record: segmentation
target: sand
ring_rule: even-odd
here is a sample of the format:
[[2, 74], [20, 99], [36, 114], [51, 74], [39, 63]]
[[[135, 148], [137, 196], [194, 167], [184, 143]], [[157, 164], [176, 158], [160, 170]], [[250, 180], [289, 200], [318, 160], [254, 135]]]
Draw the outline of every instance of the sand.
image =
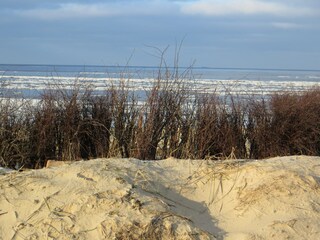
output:
[[20, 172], [10, 172], [0, 175], [0, 239], [238, 239], [320, 239], [320, 157], [291, 156], [257, 161], [246, 161], [236, 160], [225, 162], [198, 161], [169, 159], [158, 161], [144, 161], [133, 159], [99, 159], [87, 161], [81, 161], [56, 167]]

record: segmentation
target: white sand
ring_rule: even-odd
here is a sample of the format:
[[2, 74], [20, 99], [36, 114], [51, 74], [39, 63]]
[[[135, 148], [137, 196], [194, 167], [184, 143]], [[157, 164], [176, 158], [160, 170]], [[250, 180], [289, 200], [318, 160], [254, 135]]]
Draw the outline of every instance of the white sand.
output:
[[238, 239], [320, 239], [320, 157], [293, 156], [259, 161], [233, 161], [224, 163], [200, 161], [178, 160], [172, 159], [148, 162], [132, 159], [100, 159], [75, 163], [59, 167], [21, 172], [11, 172], [0, 176], [0, 239]]

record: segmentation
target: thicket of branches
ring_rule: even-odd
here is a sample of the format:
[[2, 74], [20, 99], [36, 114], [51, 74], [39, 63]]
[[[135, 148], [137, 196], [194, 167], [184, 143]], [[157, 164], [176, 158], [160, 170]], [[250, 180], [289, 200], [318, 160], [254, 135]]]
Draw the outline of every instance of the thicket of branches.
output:
[[265, 98], [252, 97], [251, 100], [244, 100], [227, 93], [223, 97], [214, 93], [198, 93], [193, 91], [191, 86], [184, 86], [185, 79], [192, 76], [190, 69], [180, 73], [176, 67], [171, 72], [165, 64], [160, 66], [159, 71], [151, 88], [146, 90], [146, 98], [142, 102], [130, 88], [130, 79], [123, 78], [119, 83], [106, 87], [104, 94], [96, 95], [92, 86], [80, 84], [77, 80], [67, 89], [58, 83], [48, 86], [39, 101], [23, 100], [14, 98], [2, 91], [0, 102], [0, 165], [10, 167], [23, 166], [33, 168], [43, 167], [48, 159], [65, 160], [75, 160], [102, 157], [131, 157], [150, 160], [169, 157], [199, 159], [222, 159], [232, 155], [238, 158], [262, 158], [275, 156], [299, 154], [320, 155], [320, 88], [315, 88], [302, 93], [284, 92], [274, 94]]

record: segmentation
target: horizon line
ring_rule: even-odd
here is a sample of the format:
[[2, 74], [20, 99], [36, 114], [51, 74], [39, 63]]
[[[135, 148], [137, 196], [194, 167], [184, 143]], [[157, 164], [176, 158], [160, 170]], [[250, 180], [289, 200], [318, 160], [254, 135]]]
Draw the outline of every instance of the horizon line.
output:
[[[20, 63], [0, 63], [0, 67], [3, 66], [37, 66], [68, 67], [104, 67], [125, 68], [158, 68], [161, 66], [154, 66], [132, 65], [109, 65], [87, 64], [48, 64], [26, 63], [28, 64]], [[191, 69], [210, 69], [215, 70], [213, 69], [220, 70], [255, 70], [274, 71], [320, 71], [320, 69], [314, 69], [292, 68], [273, 68], [251, 67], [221, 67], [201, 66], [179, 66], [176, 68]], [[168, 66], [166, 67], [161, 67], [164, 68], [173, 69], [177, 67], [172, 66]]]

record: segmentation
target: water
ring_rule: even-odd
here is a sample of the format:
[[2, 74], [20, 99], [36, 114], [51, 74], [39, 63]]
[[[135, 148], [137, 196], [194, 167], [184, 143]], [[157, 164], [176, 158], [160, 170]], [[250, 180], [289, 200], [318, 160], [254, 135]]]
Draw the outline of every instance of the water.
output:
[[[94, 88], [96, 93], [102, 93], [104, 89], [112, 83], [116, 83], [121, 79], [130, 79], [129, 84], [132, 89], [141, 94], [149, 89], [157, 77], [158, 71], [158, 67], [137, 67], [129, 66], [125, 67], [117, 66], [90, 66], [68, 65], [8, 65], [2, 64], [0, 67], [0, 96], [6, 92], [17, 97], [36, 98], [40, 96], [44, 89], [48, 88], [48, 84], [58, 83], [66, 89], [71, 88], [75, 81], [85, 84], [89, 84]], [[245, 69], [217, 68], [193, 68], [190, 73], [187, 68], [179, 68], [179, 72], [182, 76], [185, 72], [189, 73], [183, 77], [185, 83], [195, 91], [200, 92], [216, 92], [220, 94], [231, 93], [239, 95], [264, 95], [279, 91], [303, 91], [314, 86], [319, 86], [320, 82], [320, 70], [288, 70], [266, 69]], [[174, 70], [169, 68], [170, 72]]]

